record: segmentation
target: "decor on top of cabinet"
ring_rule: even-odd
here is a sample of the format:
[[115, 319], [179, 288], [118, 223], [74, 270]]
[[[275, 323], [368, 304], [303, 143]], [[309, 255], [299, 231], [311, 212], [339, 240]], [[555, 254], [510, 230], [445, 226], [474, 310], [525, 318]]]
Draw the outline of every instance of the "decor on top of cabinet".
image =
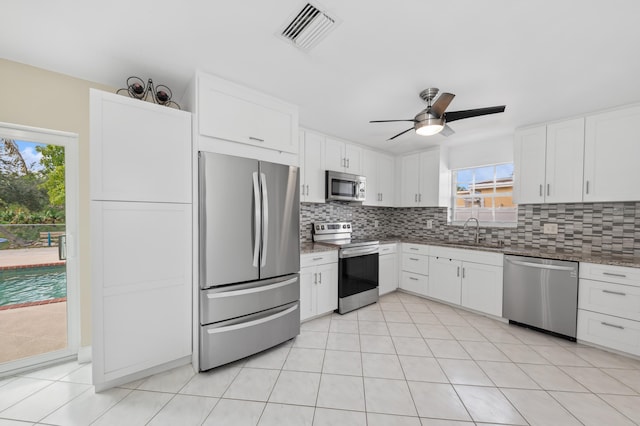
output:
[[180, 110], [181, 108], [176, 102], [171, 100], [172, 96], [172, 91], [165, 85], [157, 85], [156, 87], [150, 77], [145, 85], [143, 80], [140, 77], [132, 76], [127, 79], [127, 87], [119, 89], [116, 93], [119, 94], [124, 91], [128, 93], [130, 97], [142, 100], [147, 101], [149, 93], [152, 95], [152, 99], [155, 103], [169, 107], [173, 106]]

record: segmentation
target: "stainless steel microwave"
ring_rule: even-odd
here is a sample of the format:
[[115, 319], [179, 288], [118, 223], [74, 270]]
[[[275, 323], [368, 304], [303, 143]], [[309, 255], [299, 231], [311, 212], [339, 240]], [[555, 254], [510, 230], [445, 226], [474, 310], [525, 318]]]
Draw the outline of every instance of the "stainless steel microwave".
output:
[[326, 199], [329, 200], [347, 201], [354, 202], [362, 202], [365, 200], [366, 192], [366, 178], [362, 176], [327, 170], [326, 173]]

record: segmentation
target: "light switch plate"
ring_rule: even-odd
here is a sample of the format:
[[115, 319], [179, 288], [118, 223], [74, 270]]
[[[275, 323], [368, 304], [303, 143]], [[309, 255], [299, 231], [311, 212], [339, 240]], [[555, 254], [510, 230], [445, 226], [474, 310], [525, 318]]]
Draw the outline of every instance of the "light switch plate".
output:
[[549, 224], [544, 224], [543, 229], [543, 233], [546, 234], [554, 234], [554, 235], [558, 233], [558, 227], [556, 223], [547, 223]]
[[426, 228], [428, 229], [432, 229], [433, 227], [433, 220], [427, 220]]

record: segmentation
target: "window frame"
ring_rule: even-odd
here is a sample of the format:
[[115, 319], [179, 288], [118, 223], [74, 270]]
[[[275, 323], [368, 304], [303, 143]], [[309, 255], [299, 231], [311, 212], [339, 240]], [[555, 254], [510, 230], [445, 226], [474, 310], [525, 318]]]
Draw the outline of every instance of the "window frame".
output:
[[[470, 208], [471, 217], [479, 218], [479, 211], [473, 211], [474, 207], [481, 209], [490, 209], [492, 220], [479, 220], [480, 226], [487, 227], [492, 227], [513, 228], [517, 227], [518, 209], [518, 205], [513, 201], [514, 173], [511, 176], [511, 191], [504, 193], [498, 193], [497, 189], [500, 183], [497, 174], [498, 167], [502, 165], [511, 165], [513, 168], [514, 162], [503, 162], [479, 166], [462, 168], [451, 170], [451, 191], [450, 196], [451, 206], [449, 209], [448, 219], [449, 225], [458, 226], [463, 226], [466, 220], [454, 220], [456, 214], [456, 210], [461, 208], [457, 204], [458, 200], [467, 198], [471, 200], [471, 207], [462, 207], [465, 208]], [[496, 205], [495, 200], [502, 197], [511, 197], [514, 211], [514, 221], [496, 221]], [[493, 167], [493, 180], [488, 184], [486, 179], [479, 183], [484, 188], [491, 187], [492, 192], [488, 193], [479, 193], [471, 194], [471, 191], [477, 191], [476, 180], [476, 170], [490, 167]], [[469, 195], [465, 197], [458, 195], [458, 173], [462, 171], [472, 171], [472, 181], [467, 184], [471, 187], [468, 189]], [[491, 207], [478, 207], [474, 206], [475, 202], [479, 200], [483, 204], [485, 199], [492, 199]]]

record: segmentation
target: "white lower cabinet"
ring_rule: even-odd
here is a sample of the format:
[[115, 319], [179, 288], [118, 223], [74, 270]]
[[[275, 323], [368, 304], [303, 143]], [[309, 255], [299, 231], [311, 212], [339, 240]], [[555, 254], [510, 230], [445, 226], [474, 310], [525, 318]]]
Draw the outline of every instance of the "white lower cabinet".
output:
[[429, 282], [428, 296], [440, 300], [459, 305], [461, 300], [461, 276], [462, 262], [454, 259], [436, 256], [429, 258], [430, 279]]
[[638, 280], [640, 269], [585, 263], [580, 263], [580, 269], [577, 336], [578, 340], [596, 344], [640, 356], [640, 280]]
[[301, 321], [335, 310], [338, 304], [338, 289], [337, 284], [338, 274], [337, 251], [328, 251], [330, 252], [312, 253], [301, 255], [300, 290], [300, 317]]
[[484, 252], [477, 250], [467, 250], [445, 247], [431, 247], [430, 251], [431, 255], [429, 262], [429, 289], [428, 296], [437, 299], [469, 308], [481, 312], [496, 316], [502, 316], [503, 272], [503, 255], [499, 253]]
[[429, 247], [425, 245], [412, 244], [408, 243], [402, 244], [401, 265], [402, 272], [399, 287], [402, 289], [415, 293], [426, 296], [428, 293], [429, 280], [428, 276], [429, 272], [429, 260], [428, 256], [429, 251]]
[[468, 308], [493, 315], [498, 317], [502, 317], [503, 293], [503, 266], [498, 266], [463, 262], [462, 267], [461, 300], [461, 305]]
[[636, 355], [640, 355], [640, 322], [580, 309], [578, 311], [578, 326], [577, 339], [581, 341], [589, 342]]
[[502, 316], [503, 278], [503, 254], [477, 250], [469, 250], [440, 246], [431, 246], [408, 243], [402, 243], [400, 288], [411, 292], [499, 317]]
[[379, 294], [381, 295], [392, 292], [398, 288], [398, 263], [396, 249], [396, 244], [382, 244], [379, 249]]

